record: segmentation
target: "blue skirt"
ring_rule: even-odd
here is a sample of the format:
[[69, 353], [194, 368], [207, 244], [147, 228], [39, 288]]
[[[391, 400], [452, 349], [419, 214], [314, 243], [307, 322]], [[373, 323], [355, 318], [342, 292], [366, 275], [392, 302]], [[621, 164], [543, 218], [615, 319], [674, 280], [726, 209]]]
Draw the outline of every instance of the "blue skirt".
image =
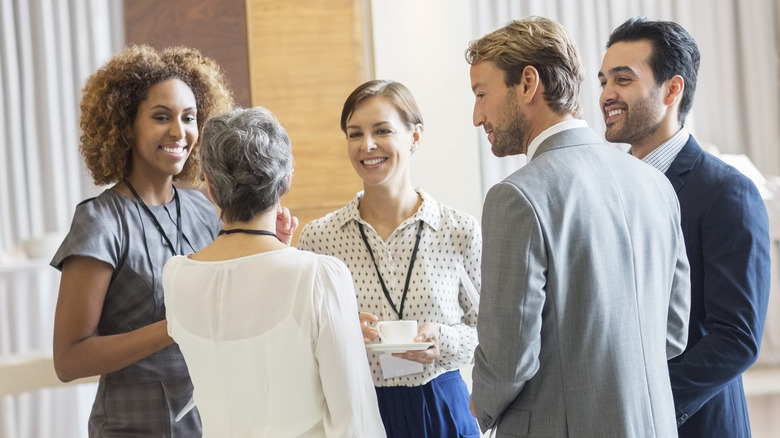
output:
[[469, 395], [467, 387], [459, 371], [455, 370], [443, 374], [424, 385], [409, 387], [377, 387], [376, 390], [380, 412], [388, 438], [479, 438], [480, 434], [476, 419], [472, 416], [469, 406]]

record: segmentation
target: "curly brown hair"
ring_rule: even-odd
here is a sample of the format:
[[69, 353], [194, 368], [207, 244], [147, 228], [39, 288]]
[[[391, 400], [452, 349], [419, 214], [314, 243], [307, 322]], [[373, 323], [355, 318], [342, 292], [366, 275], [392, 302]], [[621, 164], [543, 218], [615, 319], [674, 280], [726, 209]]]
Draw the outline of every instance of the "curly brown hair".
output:
[[[181, 46], [167, 48], [159, 51], [147, 45], [130, 45], [122, 52], [114, 56], [102, 67], [88, 78], [82, 92], [80, 126], [82, 131], [79, 150], [96, 185], [104, 185], [119, 182], [128, 176], [131, 166], [131, 145], [125, 136], [132, 128], [139, 105], [146, 97], [149, 89], [159, 82], [173, 78], [180, 79], [189, 86], [195, 96], [197, 107], [197, 124], [199, 132], [205, 122], [210, 116], [230, 110], [234, 105], [233, 94], [223, 70], [215, 61], [202, 55], [198, 50]], [[195, 186], [199, 184], [200, 174], [199, 139], [192, 147], [190, 155], [181, 172], [173, 178]]]

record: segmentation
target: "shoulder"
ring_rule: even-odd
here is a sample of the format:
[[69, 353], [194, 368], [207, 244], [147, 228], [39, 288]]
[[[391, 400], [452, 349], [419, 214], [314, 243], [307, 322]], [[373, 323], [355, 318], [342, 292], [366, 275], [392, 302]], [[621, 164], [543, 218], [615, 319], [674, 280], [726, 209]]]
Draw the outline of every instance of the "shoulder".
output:
[[216, 209], [213, 203], [200, 191], [192, 189], [177, 189], [177, 192], [182, 201], [182, 203], [188, 206], [188, 208], [200, 211], [204, 211], [216, 214]]
[[208, 233], [209, 238], [200, 245], [203, 246], [216, 236], [215, 234], [220, 222], [219, 215], [215, 206], [204, 194], [197, 190], [187, 189], [177, 189], [181, 202], [182, 215], [185, 216], [185, 223], [197, 229], [204, 227], [208, 229]]
[[351, 220], [350, 204], [338, 210], [329, 213], [322, 217], [313, 220], [304, 226], [299, 237], [297, 246], [301, 249], [317, 251], [319, 247], [329, 241], [342, 232], [344, 226]]
[[116, 267], [128, 243], [126, 234], [128, 226], [127, 207], [132, 201], [111, 189], [107, 189], [98, 196], [84, 201], [77, 205], [69, 231], [53, 258], [51, 264], [59, 269], [66, 258], [73, 255], [85, 256], [93, 258], [109, 263], [112, 267]]
[[440, 203], [436, 203], [436, 207], [439, 214], [439, 224], [438, 228], [443, 228], [458, 232], [465, 232], [471, 234], [480, 234], [480, 225], [477, 219], [472, 215]]
[[751, 179], [734, 167], [708, 152], [703, 152], [691, 171], [691, 186], [695, 188], [697, 192], [708, 193], [713, 196], [731, 198], [734, 202], [742, 203], [761, 198], [757, 187]]

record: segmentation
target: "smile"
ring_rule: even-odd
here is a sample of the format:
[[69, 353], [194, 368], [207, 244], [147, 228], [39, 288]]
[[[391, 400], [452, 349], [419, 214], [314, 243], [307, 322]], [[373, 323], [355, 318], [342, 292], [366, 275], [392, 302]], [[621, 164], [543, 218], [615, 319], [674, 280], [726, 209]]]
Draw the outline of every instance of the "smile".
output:
[[164, 152], [172, 154], [177, 154], [175, 155], [183, 154], [187, 148], [186, 146], [161, 146], [161, 148]]
[[374, 158], [370, 159], [362, 160], [362, 163], [365, 165], [373, 165], [378, 164], [386, 160], [386, 158]]

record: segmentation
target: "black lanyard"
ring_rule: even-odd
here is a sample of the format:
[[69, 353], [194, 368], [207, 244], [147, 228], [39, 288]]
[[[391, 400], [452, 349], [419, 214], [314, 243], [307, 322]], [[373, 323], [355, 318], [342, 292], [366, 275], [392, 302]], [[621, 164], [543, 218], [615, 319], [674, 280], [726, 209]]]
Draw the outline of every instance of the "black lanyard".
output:
[[[174, 256], [177, 255], [177, 251], [160, 224], [158, 220], [149, 208], [137, 193], [129, 180], [125, 180], [125, 182], [136, 199], [141, 205], [165, 240], [169, 248]], [[180, 203], [177, 190], [175, 186], [172, 186], [174, 191], [174, 199], [176, 203], [176, 211], [177, 217], [176, 221], [178, 244], [181, 245], [182, 239], [182, 229], [181, 218]]]
[[384, 282], [377, 265], [374, 255], [363, 228], [362, 224], [358, 222], [358, 226], [363, 240], [374, 264], [379, 281], [385, 296], [392, 308], [398, 316], [399, 320], [403, 320], [403, 315], [404, 305], [406, 300], [415, 260], [421, 238], [421, 235], [424, 221], [420, 220], [418, 225], [415, 244], [411, 256], [406, 279], [399, 308], [396, 307]]

